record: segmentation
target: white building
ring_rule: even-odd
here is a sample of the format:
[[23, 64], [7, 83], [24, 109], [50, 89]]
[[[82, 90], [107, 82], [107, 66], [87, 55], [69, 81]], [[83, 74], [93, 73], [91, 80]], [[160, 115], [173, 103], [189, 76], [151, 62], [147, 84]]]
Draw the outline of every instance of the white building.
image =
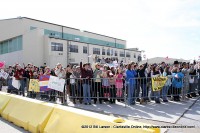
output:
[[84, 62], [88, 62], [92, 63], [97, 55], [100, 59], [105, 58], [118, 58], [118, 60], [128, 63], [130, 61], [138, 62], [141, 58], [141, 51], [128, 49], [126, 47], [126, 41], [119, 39], [86, 31], [81, 31], [78, 29], [68, 27], [60, 25], [42, 21], [24, 17], [19, 17], [17, 18], [0, 20], [0, 29], [1, 33], [0, 38], [0, 61], [5, 61], [7, 65], [11, 65], [15, 63], [26, 64], [31, 62], [38, 66], [43, 65], [45, 62], [48, 66], [53, 67], [59, 62], [65, 66], [70, 63], [73, 64], [78, 64], [82, 58]]

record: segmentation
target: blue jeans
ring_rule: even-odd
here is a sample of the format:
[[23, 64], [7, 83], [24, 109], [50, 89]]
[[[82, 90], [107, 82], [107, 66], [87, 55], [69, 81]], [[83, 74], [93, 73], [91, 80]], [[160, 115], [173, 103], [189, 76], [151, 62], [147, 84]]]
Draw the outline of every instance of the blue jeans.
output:
[[161, 101], [159, 100], [160, 96], [160, 91], [154, 91], [155, 101]]
[[9, 78], [7, 82], [8, 82], [8, 89], [11, 90], [15, 88], [12, 86], [12, 78]]
[[143, 97], [146, 101], [148, 99], [147, 92], [147, 85], [145, 84], [141, 84], [142, 92], [142, 99]]
[[134, 97], [135, 91], [135, 84], [130, 84], [129, 82], [128, 87], [128, 99], [127, 100], [129, 105], [134, 104], [135, 104], [135, 95]]
[[91, 103], [90, 89], [90, 85], [88, 84], [83, 84], [83, 94], [84, 100], [83, 98], [84, 103]]
[[20, 95], [23, 94], [21, 95], [25, 96], [25, 83], [24, 79], [21, 79], [20, 82]]
[[164, 86], [162, 90], [162, 96], [163, 94], [162, 99], [164, 100], [168, 100], [167, 97], [168, 91], [170, 86]]

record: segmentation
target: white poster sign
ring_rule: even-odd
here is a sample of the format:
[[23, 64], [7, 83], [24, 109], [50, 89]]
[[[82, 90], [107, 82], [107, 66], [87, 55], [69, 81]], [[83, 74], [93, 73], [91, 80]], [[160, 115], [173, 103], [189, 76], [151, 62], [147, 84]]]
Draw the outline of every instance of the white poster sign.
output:
[[19, 90], [20, 86], [20, 81], [15, 79], [15, 77], [13, 77], [12, 82], [13, 87], [14, 87]]
[[63, 79], [59, 79], [59, 78], [54, 76], [50, 76], [50, 78], [48, 84], [48, 88], [50, 88], [54, 90], [56, 90], [62, 92], [64, 91], [65, 80]]

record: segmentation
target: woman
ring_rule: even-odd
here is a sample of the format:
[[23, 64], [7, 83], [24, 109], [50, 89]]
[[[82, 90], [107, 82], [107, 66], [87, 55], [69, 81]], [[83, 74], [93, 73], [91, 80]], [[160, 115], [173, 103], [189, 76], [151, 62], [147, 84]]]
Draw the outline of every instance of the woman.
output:
[[[153, 69], [151, 76], [153, 78], [157, 77], [162, 76], [162, 75], [160, 71], [160, 67], [158, 66], [154, 66]], [[155, 103], [161, 104], [160, 103], [160, 90], [158, 91], [153, 91], [153, 88], [152, 91], [154, 93], [155, 99]]]
[[128, 85], [128, 99], [127, 99], [128, 101], [128, 105], [134, 105], [135, 103], [135, 97], [134, 99], [135, 95], [134, 94], [135, 90], [135, 86], [136, 82], [135, 81], [135, 77], [137, 74], [135, 70], [134, 69], [134, 65], [133, 64], [129, 64], [128, 66], [128, 70], [126, 72], [126, 81]]
[[163, 102], [168, 102], [168, 98], [167, 97], [168, 91], [172, 83], [171, 84], [172, 77], [171, 72], [169, 71], [171, 71], [169, 66], [168, 66], [164, 69], [163, 76], [168, 78], [162, 90], [162, 93], [163, 97], [162, 95]]
[[[66, 74], [64, 69], [63, 68], [61, 63], [58, 63], [56, 66], [56, 67], [54, 72], [56, 76], [60, 79], [65, 79]], [[65, 86], [64, 88], [64, 92], [58, 92], [59, 98], [60, 96], [61, 103], [64, 103], [65, 96], [64, 98]]]
[[173, 77], [172, 81], [173, 93], [174, 101], [180, 101], [180, 93], [183, 86], [183, 78], [184, 76], [182, 72], [180, 72], [179, 68], [175, 67], [174, 67], [172, 71], [172, 77]]

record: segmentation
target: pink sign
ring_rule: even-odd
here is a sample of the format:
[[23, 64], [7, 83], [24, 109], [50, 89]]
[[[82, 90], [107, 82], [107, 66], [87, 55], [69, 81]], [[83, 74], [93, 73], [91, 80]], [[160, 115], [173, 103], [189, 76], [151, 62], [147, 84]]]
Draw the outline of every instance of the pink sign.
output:
[[0, 62], [0, 68], [3, 68], [5, 64], [4, 62]]

